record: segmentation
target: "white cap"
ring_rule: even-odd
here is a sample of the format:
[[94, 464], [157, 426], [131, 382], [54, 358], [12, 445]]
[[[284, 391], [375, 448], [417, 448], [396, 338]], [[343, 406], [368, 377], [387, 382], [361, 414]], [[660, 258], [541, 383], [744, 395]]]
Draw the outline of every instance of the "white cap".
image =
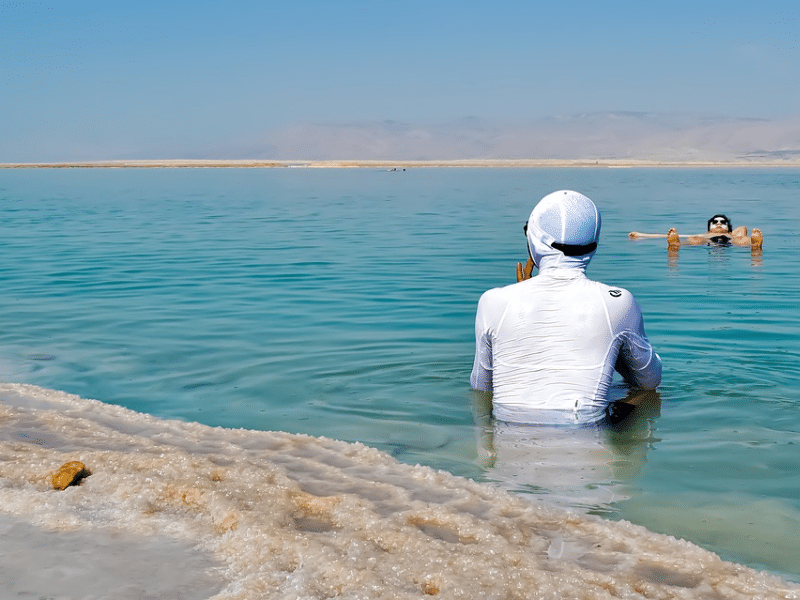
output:
[[561, 190], [545, 196], [532, 211], [528, 221], [527, 234], [529, 246], [533, 257], [540, 270], [554, 266], [585, 268], [595, 253], [601, 227], [601, 219], [600, 214], [592, 200], [580, 193], [568, 190]]

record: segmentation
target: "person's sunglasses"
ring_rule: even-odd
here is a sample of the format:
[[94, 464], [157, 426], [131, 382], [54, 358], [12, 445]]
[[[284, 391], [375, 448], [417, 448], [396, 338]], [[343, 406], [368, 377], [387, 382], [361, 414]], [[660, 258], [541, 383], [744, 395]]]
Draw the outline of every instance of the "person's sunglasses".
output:
[[720, 218], [718, 217], [713, 219], [712, 219], [711, 223], [714, 224], [721, 224], [728, 225], [728, 220], [724, 218]]

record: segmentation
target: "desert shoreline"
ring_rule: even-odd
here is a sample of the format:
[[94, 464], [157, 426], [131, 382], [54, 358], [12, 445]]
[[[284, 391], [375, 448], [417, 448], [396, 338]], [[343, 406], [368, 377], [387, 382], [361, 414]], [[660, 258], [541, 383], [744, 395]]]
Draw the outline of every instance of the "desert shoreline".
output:
[[609, 159], [475, 159], [453, 160], [242, 160], [173, 159], [84, 161], [20, 163], [0, 163], [0, 169], [104, 168], [376, 168], [390, 170], [400, 170], [412, 168], [450, 167], [463, 168], [800, 168], [800, 158], [783, 160], [747, 159], [717, 160], [691, 160]]

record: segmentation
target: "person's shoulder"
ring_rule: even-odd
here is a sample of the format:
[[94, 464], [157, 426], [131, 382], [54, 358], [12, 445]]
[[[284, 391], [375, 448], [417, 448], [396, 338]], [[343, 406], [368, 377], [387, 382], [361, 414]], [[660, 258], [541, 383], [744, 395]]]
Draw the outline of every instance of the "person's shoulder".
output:
[[611, 285], [600, 282], [594, 282], [597, 286], [601, 294], [609, 300], [609, 302], [613, 304], [624, 305], [634, 303], [635, 299], [632, 293], [628, 290], [619, 286]]
[[495, 305], [507, 303], [521, 294], [523, 289], [531, 280], [514, 283], [499, 287], [492, 288], [487, 290], [481, 295], [480, 304], [489, 305]]
[[510, 304], [514, 303], [514, 294], [509, 292], [510, 286], [490, 288], [481, 294], [477, 307], [476, 323], [483, 323], [484, 328], [491, 323], [495, 323], [505, 312]]
[[599, 292], [607, 311], [607, 313], [615, 330], [620, 328], [627, 329], [633, 327], [641, 318], [641, 309], [634, 295], [628, 290], [618, 286], [604, 284], [600, 284]]
[[481, 296], [481, 300], [498, 300], [506, 298], [513, 294], [513, 287], [520, 285], [518, 283], [487, 289]]

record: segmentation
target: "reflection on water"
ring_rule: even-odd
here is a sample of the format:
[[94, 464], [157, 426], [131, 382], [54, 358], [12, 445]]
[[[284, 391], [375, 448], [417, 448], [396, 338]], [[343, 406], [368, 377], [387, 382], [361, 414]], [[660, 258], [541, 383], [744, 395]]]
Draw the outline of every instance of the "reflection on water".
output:
[[660, 414], [661, 397], [656, 391], [634, 390], [613, 405], [605, 422], [578, 427], [540, 426], [505, 422], [491, 419], [491, 394], [475, 392], [473, 409], [479, 434], [478, 453], [486, 470], [485, 478], [510, 492], [536, 495], [552, 504], [592, 514], [615, 514], [614, 503], [628, 499], [631, 493], [630, 485], [646, 461], [646, 451], [653, 441], [651, 424]]
[[[711, 243], [704, 246], [695, 246], [691, 248], [705, 249], [708, 252], [710, 265], [722, 266], [723, 264], [727, 266], [730, 262], [730, 252], [740, 250], [729, 245], [720, 245]], [[678, 269], [681, 250], [680, 247], [667, 246], [667, 264], [670, 270], [674, 271]], [[756, 249], [750, 249], [751, 263], [751, 267], [761, 267], [763, 264], [763, 247]]]
[[759, 267], [763, 266], [763, 250], [761, 249], [751, 251], [751, 267]]

